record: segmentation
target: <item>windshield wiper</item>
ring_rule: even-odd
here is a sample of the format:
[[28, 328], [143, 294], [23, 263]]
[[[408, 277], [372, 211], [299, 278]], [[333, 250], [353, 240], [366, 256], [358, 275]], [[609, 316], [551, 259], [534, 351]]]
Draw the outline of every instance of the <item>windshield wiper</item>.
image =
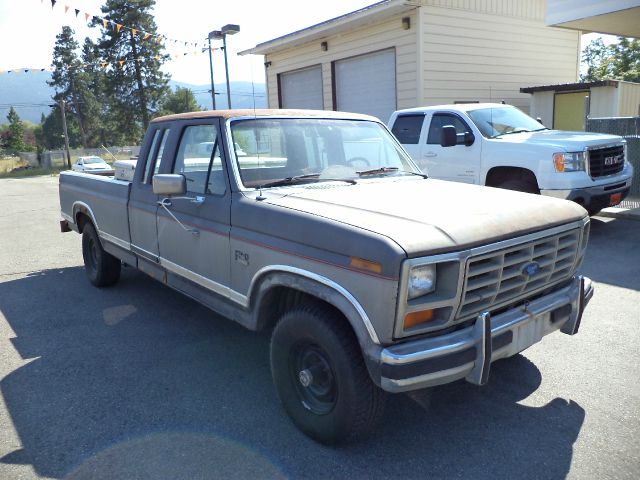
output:
[[299, 175], [280, 179], [265, 183], [256, 187], [256, 189], [299, 184], [307, 182], [314, 182], [337, 181], [345, 182], [350, 184], [354, 184], [358, 183], [354, 179], [340, 178], [320, 178], [321, 173], [313, 173], [311, 174]]
[[401, 173], [421, 176], [424, 178], [428, 178], [427, 174], [411, 171], [405, 170], [401, 170], [397, 167], [392, 167], [384, 166], [379, 168], [362, 171], [355, 172], [360, 176], [364, 176], [381, 174], [393, 172], [396, 173]]
[[546, 130], [551, 130], [547, 127], [542, 127], [542, 128], [531, 130], [531, 132], [536, 132]]
[[496, 138], [500, 136], [518, 133], [528, 133], [532, 131], [524, 128], [518, 128], [520, 129], [515, 129], [511, 131], [507, 132], [500, 133], [493, 136], [490, 138]]

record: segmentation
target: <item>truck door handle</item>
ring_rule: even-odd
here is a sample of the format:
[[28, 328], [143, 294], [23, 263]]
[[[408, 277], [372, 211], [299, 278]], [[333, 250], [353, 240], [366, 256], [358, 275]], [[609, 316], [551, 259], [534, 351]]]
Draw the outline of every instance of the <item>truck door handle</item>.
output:
[[437, 153], [433, 152], [425, 152], [427, 153], [423, 153], [423, 158], [437, 157]]

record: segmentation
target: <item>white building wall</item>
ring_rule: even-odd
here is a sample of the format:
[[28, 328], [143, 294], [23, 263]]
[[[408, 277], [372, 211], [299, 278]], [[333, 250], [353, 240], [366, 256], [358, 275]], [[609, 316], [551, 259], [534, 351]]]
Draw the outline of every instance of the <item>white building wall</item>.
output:
[[535, 92], [531, 97], [531, 102], [530, 115], [534, 118], [541, 118], [543, 124], [549, 128], [553, 125], [554, 109], [554, 91], [542, 91], [540, 92]]
[[618, 104], [619, 88], [612, 86], [607, 86], [605, 87], [597, 87], [591, 88], [590, 95], [590, 111], [589, 115], [591, 118], [606, 117], [611, 117], [618, 116]]
[[621, 81], [619, 82], [618, 113], [619, 116], [640, 116], [640, 83], [634, 83]]
[[451, 103], [458, 101], [503, 101], [517, 106], [528, 112], [530, 96], [519, 92], [520, 87], [543, 84], [570, 83], [577, 81], [578, 71], [579, 32], [547, 27], [543, 24], [544, 14], [544, 0], [517, 1], [509, 0], [423, 0], [424, 7], [420, 9], [422, 36], [420, 47], [423, 53], [423, 91], [424, 105]]
[[[308, 43], [265, 56], [265, 62], [272, 62], [266, 71], [268, 90], [268, 103], [270, 108], [278, 108], [277, 74], [317, 64], [322, 64], [324, 108], [328, 110], [333, 109], [332, 72], [332, 62], [338, 60], [389, 48], [395, 48], [396, 61], [397, 101], [397, 108], [405, 108], [415, 106], [417, 87], [417, 47], [417, 9], [413, 11], [391, 17], [381, 22]], [[412, 27], [408, 30], [402, 29], [402, 17], [410, 17]], [[321, 51], [321, 41], [327, 41], [328, 51]]]

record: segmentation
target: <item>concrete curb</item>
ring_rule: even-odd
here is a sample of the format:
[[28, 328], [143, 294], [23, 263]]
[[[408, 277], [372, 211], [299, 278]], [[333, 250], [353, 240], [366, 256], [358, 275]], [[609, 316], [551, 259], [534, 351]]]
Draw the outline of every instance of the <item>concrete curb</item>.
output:
[[612, 218], [621, 218], [623, 219], [640, 221], [640, 208], [606, 208], [597, 214], [597, 216]]

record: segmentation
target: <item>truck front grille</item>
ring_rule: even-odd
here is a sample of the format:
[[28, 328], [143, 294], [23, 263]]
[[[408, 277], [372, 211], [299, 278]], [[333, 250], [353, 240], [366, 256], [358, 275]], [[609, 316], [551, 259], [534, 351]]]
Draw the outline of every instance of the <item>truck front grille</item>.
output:
[[589, 149], [589, 160], [590, 174], [592, 178], [607, 176], [616, 174], [622, 171], [624, 167], [624, 147], [620, 145], [616, 146], [593, 149]]
[[461, 305], [457, 316], [460, 321], [475, 316], [484, 311], [497, 309], [530, 297], [551, 284], [567, 279], [571, 276], [579, 249], [580, 229], [575, 229], [570, 231], [544, 238], [528, 243], [469, 258], [467, 265]]

